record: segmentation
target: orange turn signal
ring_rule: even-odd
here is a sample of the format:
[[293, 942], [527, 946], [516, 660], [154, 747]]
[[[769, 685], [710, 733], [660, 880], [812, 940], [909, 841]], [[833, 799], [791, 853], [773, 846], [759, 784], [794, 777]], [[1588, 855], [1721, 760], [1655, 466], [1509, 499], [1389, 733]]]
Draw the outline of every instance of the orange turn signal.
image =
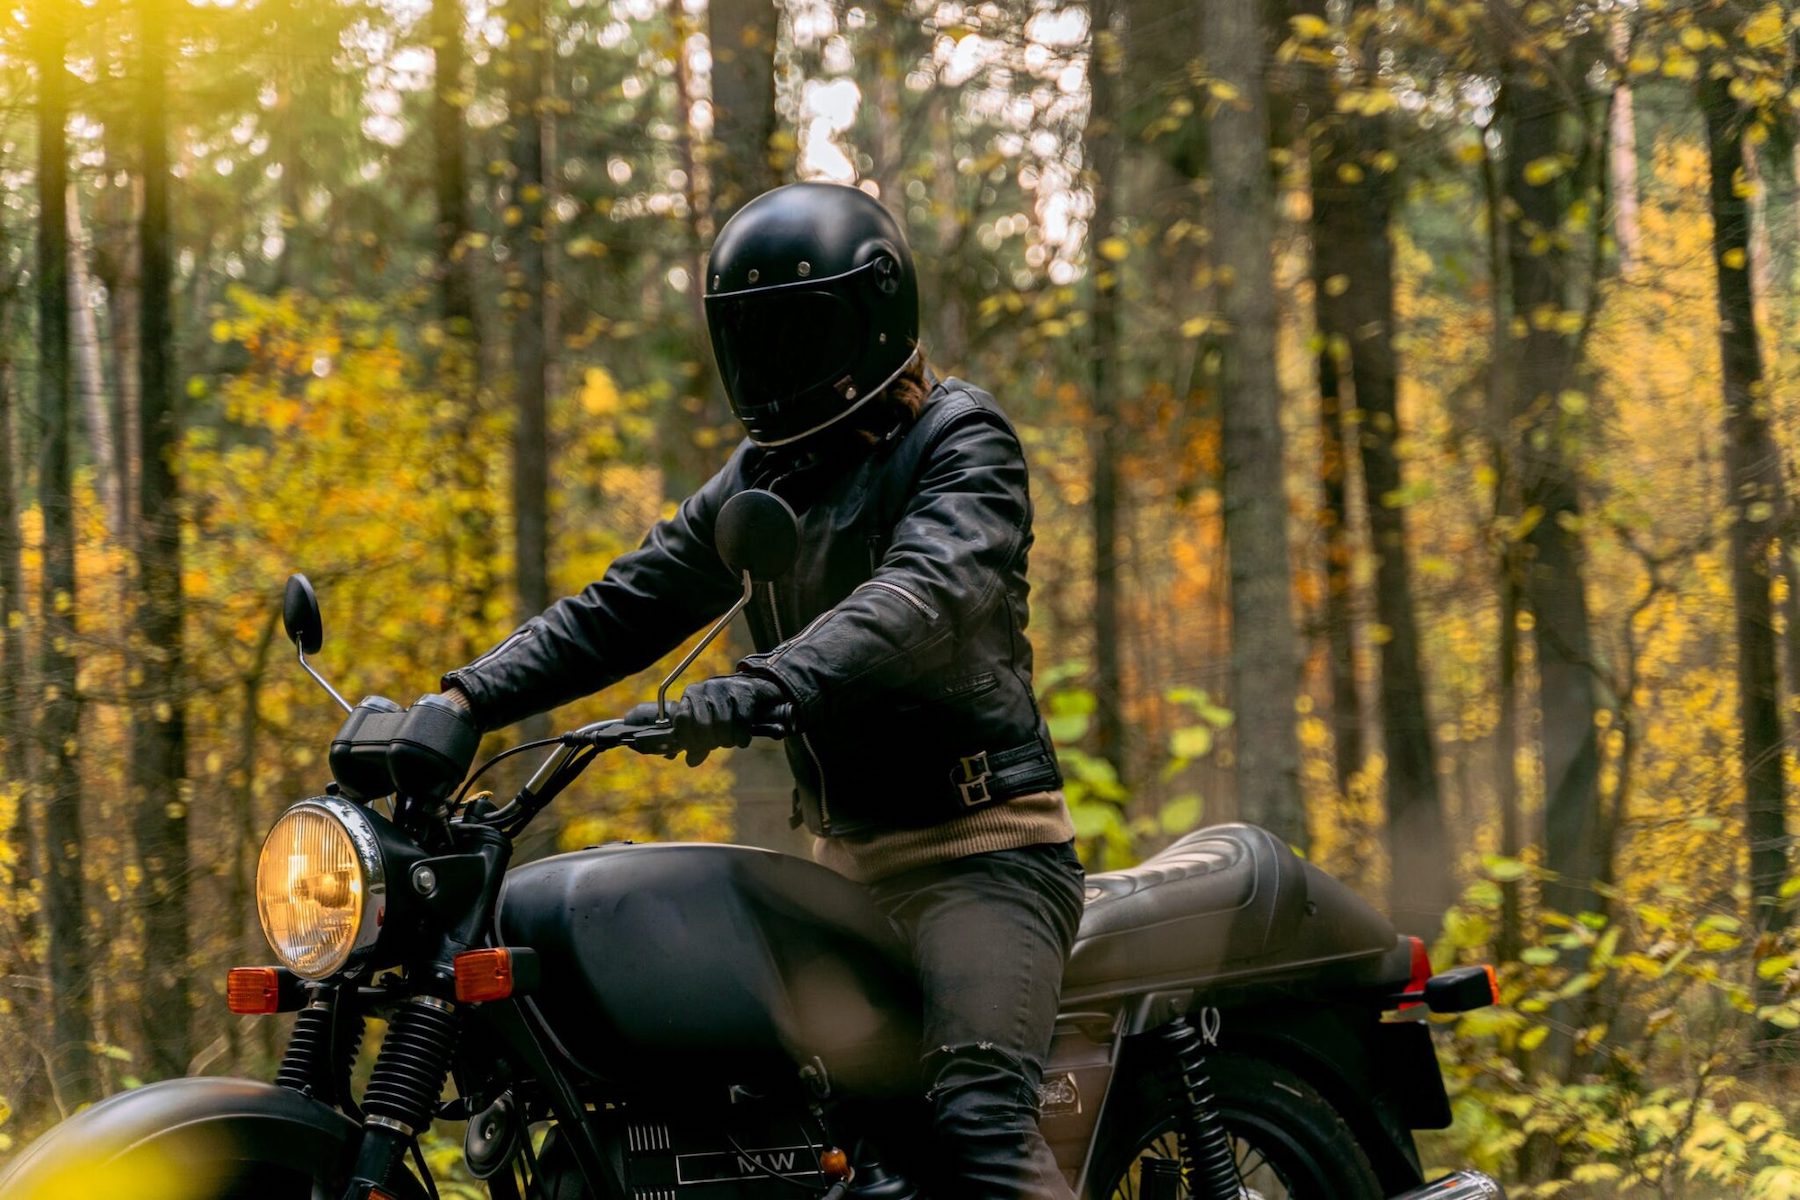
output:
[[459, 1002], [479, 1002], [505, 999], [513, 994], [514, 976], [511, 952], [503, 947], [463, 952], [454, 957], [455, 990]]
[[229, 1010], [234, 1014], [247, 1015], [273, 1014], [280, 1011], [280, 976], [275, 967], [246, 967], [230, 969], [227, 979], [227, 1001]]

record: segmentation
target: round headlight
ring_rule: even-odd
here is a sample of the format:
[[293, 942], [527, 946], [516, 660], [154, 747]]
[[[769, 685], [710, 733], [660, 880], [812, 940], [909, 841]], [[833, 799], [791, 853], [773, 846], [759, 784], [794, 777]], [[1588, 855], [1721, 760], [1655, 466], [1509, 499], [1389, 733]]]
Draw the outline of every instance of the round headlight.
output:
[[383, 866], [376, 835], [364, 812], [335, 797], [301, 801], [285, 812], [271, 831], [261, 851], [255, 885], [262, 928], [281, 963], [305, 978], [321, 979], [343, 968], [355, 953], [372, 945], [378, 934], [378, 909], [385, 891]]

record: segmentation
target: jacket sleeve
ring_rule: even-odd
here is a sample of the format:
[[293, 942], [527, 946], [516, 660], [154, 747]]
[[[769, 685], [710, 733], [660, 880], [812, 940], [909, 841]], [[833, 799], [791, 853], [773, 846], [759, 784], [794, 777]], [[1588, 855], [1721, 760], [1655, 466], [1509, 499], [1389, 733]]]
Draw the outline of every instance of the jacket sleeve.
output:
[[805, 629], [769, 651], [742, 660], [739, 670], [779, 682], [794, 703], [801, 726], [828, 705], [834, 715], [944, 668], [962, 630], [977, 627], [1004, 598], [1007, 579], [1030, 531], [1030, 507], [1025, 460], [1016, 435], [996, 411], [957, 399], [960, 410], [943, 423], [926, 455], [911, 497], [895, 527], [891, 543], [873, 576]]
[[725, 499], [736, 490], [743, 450], [671, 516], [652, 527], [639, 548], [614, 560], [603, 576], [576, 595], [561, 599], [473, 662], [442, 677], [443, 688], [458, 687], [468, 696], [474, 717], [482, 730], [496, 729], [595, 692], [649, 666], [731, 605], [740, 591], [714, 549], [714, 521]]

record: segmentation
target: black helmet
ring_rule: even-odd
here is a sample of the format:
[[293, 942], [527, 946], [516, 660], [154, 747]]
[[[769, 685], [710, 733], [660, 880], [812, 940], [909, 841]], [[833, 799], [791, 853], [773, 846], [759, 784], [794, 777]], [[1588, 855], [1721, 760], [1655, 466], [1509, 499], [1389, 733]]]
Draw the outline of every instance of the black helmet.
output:
[[913, 261], [897, 222], [876, 199], [853, 187], [822, 183], [798, 183], [774, 189], [749, 202], [724, 225], [712, 247], [706, 274], [705, 308], [714, 352], [732, 408], [755, 444], [772, 447], [791, 443], [832, 425], [881, 392], [913, 358], [918, 336], [918, 303]]

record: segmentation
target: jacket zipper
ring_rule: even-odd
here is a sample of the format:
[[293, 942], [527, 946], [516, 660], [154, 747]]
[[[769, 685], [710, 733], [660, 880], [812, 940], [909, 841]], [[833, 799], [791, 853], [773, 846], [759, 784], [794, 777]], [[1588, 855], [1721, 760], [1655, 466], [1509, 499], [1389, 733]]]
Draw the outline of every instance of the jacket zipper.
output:
[[936, 609], [907, 589], [891, 581], [872, 579], [865, 582], [862, 586], [879, 588], [897, 595], [906, 601], [928, 619], [935, 621], [940, 617]]
[[[819, 782], [819, 796], [821, 823], [821, 833], [828, 832], [831, 824], [829, 812], [827, 783], [823, 765], [807, 734], [803, 730], [799, 735], [802, 743], [813, 763]], [[768, 584], [768, 595], [772, 626], [778, 643], [784, 640], [776, 602], [774, 584]]]
[[519, 642], [531, 638], [535, 627], [528, 625], [515, 631], [494, 647], [463, 668], [464, 671], [475, 670]]
[[[772, 663], [777, 661], [793, 648], [805, 640], [813, 631], [830, 613], [830, 609], [818, 616], [791, 639], [785, 639], [781, 648], [770, 655], [768, 661]], [[777, 637], [780, 637], [779, 627], [777, 627]]]

